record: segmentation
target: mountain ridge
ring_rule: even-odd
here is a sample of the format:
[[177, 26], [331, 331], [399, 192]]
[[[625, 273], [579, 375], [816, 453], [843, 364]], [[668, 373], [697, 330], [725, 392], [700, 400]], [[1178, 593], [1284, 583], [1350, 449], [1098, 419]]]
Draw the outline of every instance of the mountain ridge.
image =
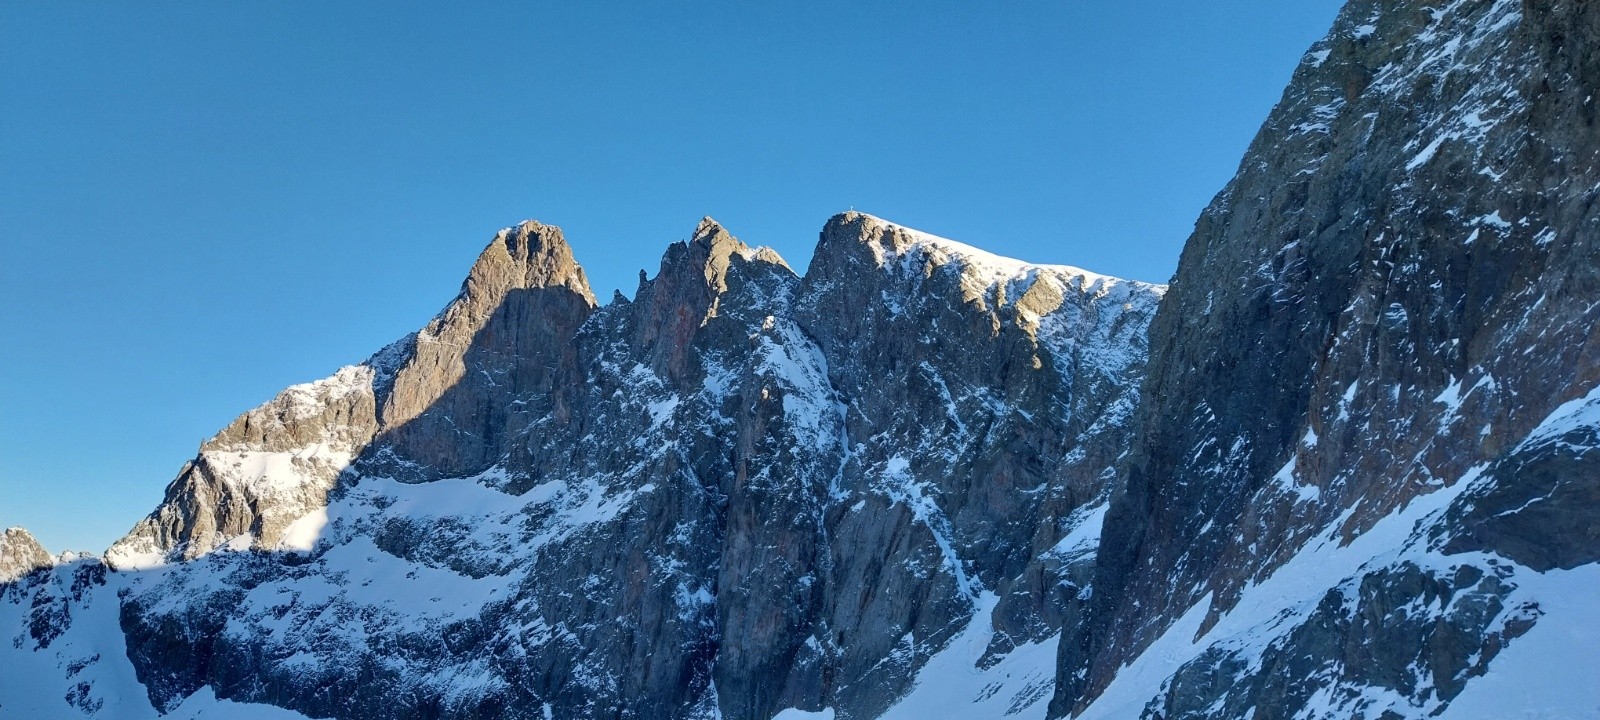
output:
[[[859, 213], [842, 213], [823, 226], [816, 260], [802, 278], [769, 249], [748, 247], [707, 218], [687, 241], [671, 244], [632, 301], [597, 306], [558, 229], [530, 221], [499, 232], [472, 268], [459, 296], [423, 329], [327, 379], [293, 387], [229, 424], [178, 475], [161, 506], [107, 553], [134, 672], [157, 711], [173, 711], [207, 687], [221, 700], [274, 703], [314, 715], [464, 712], [469, 707], [552, 707], [561, 713], [698, 713], [759, 717], [788, 706], [879, 714], [909, 689], [913, 674], [979, 614], [1007, 631], [984, 648], [996, 662], [1017, 646], [1035, 647], [1059, 625], [1054, 578], [1083, 555], [1056, 553], [1058, 541], [1093, 515], [1067, 513], [1065, 524], [1032, 520], [1103, 497], [1116, 427], [1127, 415], [1132, 375], [1142, 367], [1142, 331], [1163, 288], [1065, 268], [1016, 262]], [[512, 642], [522, 681], [500, 669], [485, 694], [413, 689], [449, 702], [395, 709], [383, 696], [470, 657], [453, 653], [391, 662], [360, 648], [381, 635], [401, 644], [422, 641], [410, 627], [480, 627], [472, 612], [534, 632]], [[463, 599], [463, 609], [444, 612], [365, 594], [375, 577], [352, 585], [352, 553], [379, 567], [435, 569], [434, 586]], [[313, 632], [330, 667], [376, 662], [377, 685], [319, 672], [316, 676], [358, 699], [339, 706], [292, 690], [309, 679], [267, 658], [309, 644]], [[601, 644], [624, 651], [598, 654], [542, 629], [595, 613], [642, 617], [648, 630]], [[580, 599], [534, 578], [631, 578], [641, 572], [660, 579], [614, 587]], [[366, 641], [326, 626], [322, 618], [354, 611], [375, 618]], [[651, 677], [630, 668], [677, 662], [675, 673]], [[271, 597], [324, 598], [270, 611]], [[654, 638], [649, 652], [626, 650], [628, 636]], [[595, 575], [593, 563], [618, 565], [614, 575]], [[910, 387], [883, 382], [910, 371]], [[883, 596], [876, 581], [902, 588]], [[840, 676], [876, 678], [843, 685]]]

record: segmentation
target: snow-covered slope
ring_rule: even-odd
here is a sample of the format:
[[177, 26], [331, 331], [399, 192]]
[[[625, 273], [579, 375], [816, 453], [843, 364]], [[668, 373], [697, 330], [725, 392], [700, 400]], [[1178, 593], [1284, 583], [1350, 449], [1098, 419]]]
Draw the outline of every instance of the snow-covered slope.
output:
[[[1557, 408], [1523, 440], [1492, 463], [1473, 468], [1447, 488], [1422, 496], [1346, 544], [1337, 529], [1330, 529], [1267, 578], [1248, 587], [1214, 626], [1204, 626], [1210, 603], [1197, 604], [1117, 677], [1081, 718], [1156, 716], [1170, 719], [1248, 716], [1252, 707], [1296, 707], [1296, 718], [1396, 717], [1591, 717], [1599, 708], [1589, 681], [1596, 652], [1588, 612], [1594, 610], [1600, 557], [1592, 538], [1554, 537], [1563, 519], [1592, 518], [1594, 506], [1574, 500], [1600, 483], [1600, 389]], [[1518, 534], [1539, 546], [1532, 556], [1483, 550], [1482, 523], [1514, 523], [1535, 521], [1544, 532]], [[1549, 484], [1527, 482], [1553, 464], [1560, 468]]]
[[135, 574], [111, 572], [95, 558], [84, 558], [65, 563], [49, 573], [38, 573], [0, 588], [0, 628], [4, 628], [4, 672], [0, 676], [0, 718], [54, 718], [91, 717], [106, 720], [153, 720], [159, 716], [187, 720], [222, 718], [242, 720], [302, 720], [305, 715], [270, 706], [219, 700], [209, 688], [190, 696], [163, 716], [151, 703], [124, 650], [124, 635], [119, 623], [119, 594], [141, 582]]

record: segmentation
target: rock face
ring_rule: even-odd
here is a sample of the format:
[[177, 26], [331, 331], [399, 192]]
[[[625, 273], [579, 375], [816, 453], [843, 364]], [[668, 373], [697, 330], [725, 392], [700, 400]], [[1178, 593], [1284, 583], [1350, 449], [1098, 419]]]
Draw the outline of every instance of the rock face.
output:
[[1600, 702], [1592, 677], [1600, 609], [1600, 209], [1600, 5], [1554, 0], [1354, 0], [1306, 58], [1233, 179], [1200, 218], [1170, 290], [1066, 267], [1025, 264], [851, 211], [828, 220], [803, 278], [770, 250], [747, 246], [709, 218], [665, 252], [656, 276], [599, 307], [559, 230], [532, 221], [500, 232], [483, 252], [458, 297], [424, 329], [325, 380], [293, 387], [209, 439], [169, 488], [163, 504], [99, 559], [49, 557], [23, 534], [0, 540], [1, 709], [36, 716], [225, 717], [251, 702], [288, 717], [487, 718], [919, 718], [923, 717], [1256, 718], [1587, 717]]
[[0, 532], [0, 583], [10, 582], [39, 569], [51, 567], [56, 563], [54, 559], [24, 528], [14, 527]]
[[[1264, 580], [1331, 527], [1346, 542], [1422, 496], [1456, 484], [1476, 465], [1513, 462], [1507, 454], [1561, 403], [1584, 395], [1600, 378], [1595, 329], [1600, 309], [1599, 140], [1593, 95], [1600, 87], [1600, 9], [1592, 3], [1474, 0], [1427, 2], [1353, 0], [1328, 37], [1311, 50], [1232, 181], [1202, 215], [1152, 329], [1152, 357], [1123, 478], [1111, 504], [1096, 565], [1092, 607], [1062, 647], [1055, 713], [1082, 712], [1134, 658], [1198, 603], [1208, 608], [1201, 632], [1235, 607], [1245, 589]], [[1474, 528], [1449, 546], [1494, 552], [1534, 569], [1580, 564], [1594, 546], [1582, 458], [1521, 458], [1480, 501], [1510, 511], [1537, 486], [1552, 518], [1525, 509], [1499, 519], [1466, 514]], [[1489, 583], [1496, 573], [1480, 567], [1428, 590], [1411, 570], [1362, 586], [1363, 603], [1432, 598]], [[1446, 649], [1429, 645], [1425, 666], [1484, 637], [1474, 624]], [[1542, 548], [1558, 515], [1572, 514], [1562, 547]], [[1273, 697], [1287, 716], [1305, 697]]]

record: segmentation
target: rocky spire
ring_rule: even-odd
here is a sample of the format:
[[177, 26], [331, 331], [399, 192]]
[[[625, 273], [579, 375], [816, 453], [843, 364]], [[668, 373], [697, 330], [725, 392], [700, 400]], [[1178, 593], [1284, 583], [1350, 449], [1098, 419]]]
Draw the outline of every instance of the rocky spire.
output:
[[780, 256], [767, 247], [752, 248], [736, 238], [714, 219], [704, 216], [689, 240], [670, 245], [664, 254], [656, 278], [642, 282], [636, 297], [635, 333], [637, 342], [650, 353], [652, 370], [665, 377], [685, 381], [692, 361], [688, 352], [691, 339], [698, 328], [718, 313], [720, 297], [744, 279], [738, 276], [747, 271], [759, 275], [777, 275], [791, 279], [795, 276]]
[[507, 292], [517, 289], [548, 288], [563, 287], [587, 299], [593, 304], [594, 299], [583, 270], [575, 261], [573, 253], [560, 228], [533, 220], [526, 220], [515, 226], [502, 229], [480, 255], [463, 286], [463, 298], [470, 297], [476, 306], [492, 305]]
[[[597, 304], [586, 280], [559, 228], [529, 220], [499, 231], [475, 262], [456, 299], [418, 334], [412, 358], [398, 370], [393, 393], [387, 398], [382, 417], [384, 424], [393, 428], [421, 414], [466, 372], [465, 353], [477, 341], [511, 353], [521, 348], [522, 342], [536, 339], [541, 310], [552, 310], [562, 317], [548, 319], [570, 332]], [[498, 319], [503, 321], [496, 332], [480, 337]], [[535, 310], [530, 316], [518, 311]]]
[[830, 278], [837, 274], [839, 267], [847, 263], [864, 261], [874, 257], [869, 248], [879, 240], [885, 227], [877, 218], [854, 210], [834, 215], [828, 219], [820, 233], [807, 274], [808, 281], [815, 276]]

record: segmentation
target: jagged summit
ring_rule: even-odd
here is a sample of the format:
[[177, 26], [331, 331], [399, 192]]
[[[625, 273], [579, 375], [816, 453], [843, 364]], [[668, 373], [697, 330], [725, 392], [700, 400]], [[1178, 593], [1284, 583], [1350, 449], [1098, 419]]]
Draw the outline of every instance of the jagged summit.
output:
[[195, 702], [266, 703], [314, 717], [770, 720], [775, 717], [1099, 719], [1579, 717], [1600, 706], [1593, 674], [1600, 579], [1600, 406], [1595, 223], [1600, 4], [1543, 0], [1351, 0], [1328, 39], [1313, 47], [1234, 178], [1197, 222], [1169, 294], [1166, 287], [1007, 258], [851, 210], [828, 220], [804, 278], [707, 217], [666, 251], [634, 300], [598, 307], [559, 229], [529, 221], [497, 233], [444, 313], [363, 364], [281, 394], [208, 441], [107, 563], [55, 567], [0, 588], [0, 706], [27, 716], [199, 717]]
[[[766, 246], [752, 247], [737, 238], [723, 225], [710, 216], [705, 216], [697, 224], [689, 239], [669, 244], [663, 253], [656, 277], [679, 272], [700, 273], [706, 284], [716, 292], [727, 291], [725, 274], [732, 258], [789, 268], [787, 262], [774, 250]], [[640, 269], [639, 285], [640, 292], [653, 282], [646, 270]]]
[[692, 382], [693, 349], [690, 344], [698, 331], [725, 309], [724, 296], [742, 289], [761, 297], [745, 297], [732, 307], [749, 311], [783, 295], [796, 278], [792, 270], [775, 251], [765, 247], [751, 248], [710, 217], [702, 218], [689, 240], [671, 243], [664, 251], [656, 276], [650, 279], [643, 271], [627, 318], [636, 344], [649, 350], [649, 368], [674, 382]]
[[[1066, 306], [1073, 317], [1100, 319], [1102, 329], [1115, 327], [1119, 307], [1138, 308], [1138, 312], [1154, 312], [1154, 304], [1166, 290], [1164, 286], [1116, 278], [1065, 265], [1036, 264], [1002, 256], [853, 210], [833, 216], [822, 231], [806, 278], [804, 297], [842, 285], [883, 286], [885, 298], [923, 295], [952, 296], [977, 309], [994, 334], [1004, 325], [1015, 325], [1036, 341], [1039, 331], [1050, 331], [1043, 320]], [[1096, 325], [1078, 323], [1073, 332], [1086, 332]], [[896, 303], [894, 315], [903, 315], [905, 308]], [[846, 307], [836, 307], [833, 312], [850, 312]]]

